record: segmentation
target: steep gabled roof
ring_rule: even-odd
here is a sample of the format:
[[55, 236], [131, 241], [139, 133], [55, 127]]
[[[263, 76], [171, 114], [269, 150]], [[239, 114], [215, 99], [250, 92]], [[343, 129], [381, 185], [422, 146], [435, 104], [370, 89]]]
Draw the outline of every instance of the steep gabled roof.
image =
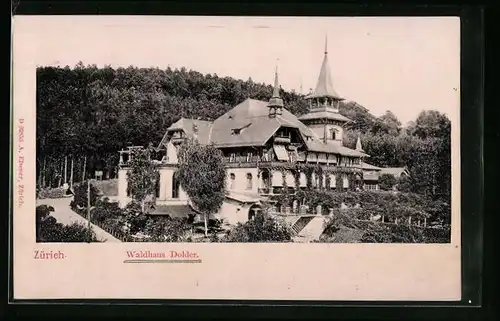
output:
[[[212, 127], [210, 142], [219, 147], [258, 146], [264, 145], [275, 132], [282, 126], [290, 127], [299, 129], [302, 134], [311, 137], [315, 137], [314, 133], [306, 126], [298, 120], [295, 116], [285, 109], [282, 111], [282, 115], [278, 115], [275, 117], [269, 117], [268, 102], [252, 99], [247, 99], [239, 104], [222, 116], [215, 120]], [[233, 135], [231, 130], [243, 128], [239, 135]]]
[[[197, 124], [198, 128], [198, 136], [200, 143], [213, 143], [217, 147], [263, 146], [276, 132], [281, 127], [285, 127], [296, 128], [302, 136], [308, 150], [319, 152], [339, 154], [347, 156], [359, 157], [363, 157], [368, 155], [331, 142], [324, 143], [312, 130], [303, 123], [294, 115], [284, 108], [281, 115], [273, 117], [269, 117], [268, 102], [252, 99], [247, 99], [242, 102], [213, 122], [188, 119], [181, 119], [170, 126], [168, 130], [182, 129], [191, 138], [193, 134], [193, 124]], [[234, 129], [240, 129], [239, 134], [234, 133]]]
[[180, 118], [180, 119], [167, 128], [167, 130], [159, 145], [160, 148], [162, 144], [164, 144], [167, 138], [168, 133], [175, 130], [183, 130], [188, 137], [193, 137], [194, 133], [194, 127], [196, 127], [198, 132], [197, 134], [198, 140], [201, 144], [208, 144], [210, 137], [211, 128], [213, 124], [211, 121], [200, 120], [194, 119]]

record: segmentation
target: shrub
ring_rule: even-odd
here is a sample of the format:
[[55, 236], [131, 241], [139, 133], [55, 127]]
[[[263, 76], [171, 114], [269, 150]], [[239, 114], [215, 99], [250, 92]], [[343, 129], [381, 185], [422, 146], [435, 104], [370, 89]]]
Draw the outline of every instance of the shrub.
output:
[[93, 184], [103, 195], [108, 196], [118, 196], [118, 180], [116, 179], [109, 179], [111, 180], [94, 181]]
[[138, 201], [133, 201], [128, 203], [123, 212], [125, 221], [128, 226], [129, 230], [128, 231], [131, 235], [141, 231], [144, 231], [148, 217], [145, 213], [142, 212], [142, 206]]
[[65, 189], [61, 187], [59, 188], [43, 188], [37, 189], [37, 198], [40, 199], [49, 199], [62, 198], [66, 196], [66, 189]]
[[[86, 208], [88, 204], [87, 205], [88, 200], [87, 198], [88, 190], [87, 192], [88, 186], [88, 180], [82, 183], [75, 186], [74, 191], [74, 198], [70, 205], [73, 210], [75, 210], [79, 207], [82, 208]], [[90, 205], [93, 206], [95, 205], [98, 198], [99, 193], [98, 189], [91, 184], [90, 187]]]
[[230, 242], [288, 242], [292, 241], [292, 231], [286, 224], [264, 212], [259, 212], [253, 219], [243, 224], [239, 223], [231, 230], [229, 232], [224, 239], [225, 241]]
[[75, 222], [75, 223], [63, 227], [61, 234], [62, 239], [61, 242], [89, 242], [87, 241], [96, 242], [97, 238], [95, 232], [87, 227], [86, 224], [80, 223]]
[[[443, 229], [425, 228], [400, 224], [386, 224], [378, 222], [364, 221], [358, 221], [356, 217], [350, 215], [350, 212], [336, 211], [334, 215], [325, 223], [325, 229], [323, 239], [332, 242], [338, 243], [351, 242], [374, 243], [449, 243], [451, 239], [450, 229]], [[356, 236], [355, 238], [349, 237], [345, 237], [348, 230], [349, 235]]]
[[97, 200], [94, 208], [91, 212], [91, 217], [93, 222], [95, 222], [99, 224], [105, 221], [114, 219], [125, 216], [123, 210], [119, 207], [118, 203], [111, 202], [106, 198], [102, 200]]
[[66, 226], [60, 223], [58, 223], [54, 217], [48, 216], [40, 222], [38, 228], [39, 234], [37, 238], [37, 242], [48, 242], [52, 243], [67, 242], [98, 242], [97, 238], [94, 231], [90, 229], [85, 225], [80, 223], [75, 223]]
[[190, 236], [191, 226], [185, 218], [173, 218], [162, 216], [160, 217], [149, 217], [145, 225], [144, 229], [144, 233], [151, 237], [150, 241], [161, 242], [185, 242]]
[[390, 190], [396, 185], [397, 181], [394, 175], [388, 174], [384, 174], [380, 175], [378, 183], [380, 189], [386, 191]]
[[403, 192], [411, 192], [412, 190], [412, 186], [410, 177], [406, 175], [401, 175], [397, 183], [397, 190]]

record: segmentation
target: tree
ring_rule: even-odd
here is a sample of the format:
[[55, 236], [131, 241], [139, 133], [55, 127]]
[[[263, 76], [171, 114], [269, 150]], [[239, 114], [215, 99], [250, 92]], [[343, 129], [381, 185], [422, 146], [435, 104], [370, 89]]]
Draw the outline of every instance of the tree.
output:
[[292, 233], [289, 226], [263, 211], [257, 213], [253, 220], [248, 221], [243, 224], [239, 223], [230, 231], [225, 240], [228, 242], [242, 242], [246, 243], [251, 242], [288, 242], [292, 241]]
[[428, 138], [436, 138], [448, 136], [450, 135], [451, 127], [451, 123], [447, 116], [437, 111], [431, 110], [426, 110], [421, 112], [418, 116], [412, 129], [414, 134], [415, 135], [423, 139]]
[[208, 219], [210, 215], [216, 213], [221, 207], [225, 198], [226, 184], [226, 169], [224, 165], [223, 156], [222, 152], [212, 145], [200, 145], [196, 140], [188, 140], [180, 146], [179, 155], [179, 167], [176, 173], [182, 187], [186, 192], [190, 199], [194, 208], [203, 214], [205, 227], [205, 236], [208, 236]]
[[[88, 205], [88, 187], [89, 181], [86, 181], [74, 187], [74, 197], [70, 204], [71, 208], [75, 210], [79, 208], [86, 208]], [[91, 207], [95, 205], [98, 199], [99, 190], [95, 186], [91, 184], [90, 187], [90, 205]]]
[[378, 184], [381, 190], [387, 191], [390, 190], [396, 185], [397, 181], [394, 175], [388, 174], [383, 174], [379, 176]]
[[380, 116], [378, 120], [384, 125], [386, 133], [392, 135], [398, 135], [401, 129], [401, 123], [395, 115], [390, 111], [386, 111], [384, 115]]
[[132, 154], [132, 159], [130, 162], [130, 169], [128, 173], [128, 184], [132, 198], [140, 204], [142, 212], [146, 213], [147, 209], [146, 204], [149, 197], [154, 201], [156, 194], [157, 183], [159, 180], [159, 173], [157, 164], [155, 164], [151, 158], [152, 149], [148, 147], [149, 148], [135, 150]]
[[42, 224], [46, 218], [48, 218], [50, 214], [51, 211], [52, 213], [55, 209], [51, 206], [45, 205], [40, 205], [36, 207], [36, 236], [37, 242], [41, 237], [41, 232], [42, 234], [41, 228]]
[[412, 191], [411, 178], [407, 175], [401, 175], [398, 180], [397, 185], [397, 187], [398, 191], [403, 192], [410, 192]]

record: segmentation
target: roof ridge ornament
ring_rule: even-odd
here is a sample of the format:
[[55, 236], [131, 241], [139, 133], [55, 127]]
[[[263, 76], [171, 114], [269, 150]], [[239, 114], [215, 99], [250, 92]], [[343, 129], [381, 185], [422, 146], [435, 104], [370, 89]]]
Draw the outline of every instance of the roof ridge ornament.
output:
[[325, 36], [325, 49], [324, 54], [327, 55], [328, 53], [328, 35], [326, 31]]
[[344, 99], [338, 95], [334, 88], [331, 74], [328, 61], [328, 37], [325, 33], [325, 41], [324, 56], [317, 82], [315, 89], [312, 94], [308, 95], [308, 99], [315, 98], [328, 98], [339, 101]]
[[[270, 99], [268, 104], [269, 112], [269, 117], [276, 117], [276, 115], [280, 115], [282, 114], [282, 110], [284, 106], [283, 99], [280, 98], [279, 90], [280, 92], [280, 90], [278, 74], [278, 66], [276, 63], [275, 72], [275, 78], [273, 92], [271, 99]], [[277, 60], [279, 61], [279, 57]]]

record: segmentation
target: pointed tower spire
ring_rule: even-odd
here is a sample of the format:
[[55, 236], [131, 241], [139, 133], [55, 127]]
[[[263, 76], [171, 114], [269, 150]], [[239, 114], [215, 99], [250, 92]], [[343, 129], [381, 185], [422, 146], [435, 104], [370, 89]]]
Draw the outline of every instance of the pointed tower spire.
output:
[[275, 78], [274, 85], [273, 94], [272, 98], [279, 98], [279, 89], [280, 91], [278, 76], [278, 68], [276, 65], [275, 70]]
[[313, 93], [308, 98], [315, 99], [320, 99], [320, 101], [327, 100], [329, 105], [337, 105], [333, 102], [337, 102], [343, 100], [337, 93], [334, 89], [328, 59], [328, 38], [325, 34], [325, 41], [324, 56], [320, 71], [317, 82], [316, 87]]
[[280, 97], [279, 93], [280, 89], [278, 75], [278, 68], [276, 65], [275, 72], [275, 78], [273, 92], [271, 99], [270, 99], [268, 104], [269, 112], [269, 117], [275, 117], [276, 115], [280, 115], [282, 114], [282, 110], [284, 106], [283, 101]]
[[358, 135], [356, 145], [356, 150], [362, 152], [363, 152], [362, 143], [361, 145], [360, 135]]
[[325, 37], [325, 49], [324, 54], [327, 55], [328, 53], [328, 36], [326, 32]]

